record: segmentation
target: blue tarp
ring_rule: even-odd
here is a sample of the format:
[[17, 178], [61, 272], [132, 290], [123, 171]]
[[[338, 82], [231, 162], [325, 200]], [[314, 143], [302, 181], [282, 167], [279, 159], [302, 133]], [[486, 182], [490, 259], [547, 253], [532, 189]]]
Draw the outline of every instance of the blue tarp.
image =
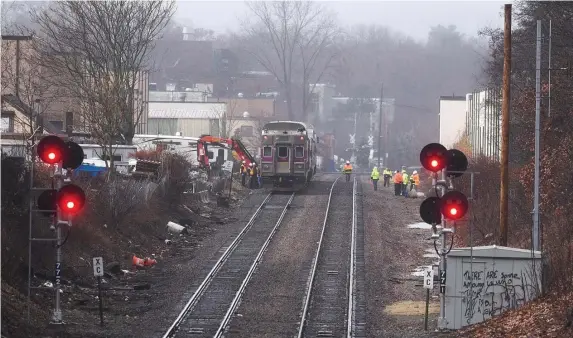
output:
[[90, 176], [94, 177], [101, 173], [105, 172], [108, 169], [105, 167], [99, 167], [91, 165], [83, 165], [82, 163], [82, 165], [74, 170], [73, 176], [74, 175], [75, 176], [79, 174], [80, 173], [84, 173]]

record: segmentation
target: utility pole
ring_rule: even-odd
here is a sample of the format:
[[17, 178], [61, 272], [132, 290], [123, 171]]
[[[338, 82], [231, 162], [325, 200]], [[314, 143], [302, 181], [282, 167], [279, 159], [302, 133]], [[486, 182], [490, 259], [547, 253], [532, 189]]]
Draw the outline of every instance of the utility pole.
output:
[[500, 203], [500, 230], [499, 245], [503, 246], [507, 246], [508, 232], [508, 195], [509, 181], [508, 162], [509, 142], [510, 90], [511, 86], [510, 82], [511, 68], [511, 16], [512, 4], [505, 4], [505, 11], [504, 36], [504, 57], [503, 80], [502, 120], [502, 131], [501, 136], [502, 140], [501, 155], [501, 180]]
[[[381, 166], [381, 153], [382, 133], [382, 123], [383, 103], [383, 82], [381, 85], [380, 97], [379, 112], [379, 122], [378, 127], [379, 131], [378, 136], [378, 167], [380, 170]], [[386, 146], [386, 139], [384, 139], [384, 142]]]
[[541, 20], [537, 20], [537, 30], [536, 53], [536, 82], [535, 86], [536, 92], [535, 115], [535, 158], [534, 181], [534, 201], [533, 218], [532, 241], [532, 246], [534, 251], [538, 251], [540, 248], [540, 238], [539, 215], [539, 195], [540, 173], [540, 113], [541, 91], [540, 85], [541, 69], [541, 42], [542, 44]]

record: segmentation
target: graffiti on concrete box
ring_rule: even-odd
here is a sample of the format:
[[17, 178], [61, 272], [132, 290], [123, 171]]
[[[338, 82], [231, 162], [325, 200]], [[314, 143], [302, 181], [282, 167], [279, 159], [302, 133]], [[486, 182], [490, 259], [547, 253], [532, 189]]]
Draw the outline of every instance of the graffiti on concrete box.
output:
[[465, 321], [468, 325], [486, 320], [502, 313], [507, 310], [517, 308], [529, 301], [533, 299], [537, 296], [537, 288], [534, 283], [535, 278], [531, 278], [531, 269], [525, 269], [516, 271], [512, 271], [511, 265], [509, 265], [509, 270], [493, 269], [489, 269], [483, 265], [476, 264], [473, 268], [477, 270], [471, 270], [468, 265], [464, 265], [463, 275], [462, 300], [462, 315]]

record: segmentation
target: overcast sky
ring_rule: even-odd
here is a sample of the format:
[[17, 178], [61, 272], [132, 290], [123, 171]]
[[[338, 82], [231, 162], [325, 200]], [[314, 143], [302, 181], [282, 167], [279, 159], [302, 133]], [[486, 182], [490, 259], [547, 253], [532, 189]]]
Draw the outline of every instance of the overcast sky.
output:
[[[446, 26], [451, 24], [457, 26], [459, 31], [467, 35], [477, 35], [477, 31], [485, 26], [503, 27], [503, 4], [513, 1], [467, 1], [459, 0], [457, 1], [325, 1], [330, 8], [338, 13], [341, 24], [345, 26], [359, 24], [382, 24], [413, 37], [418, 40], [425, 40], [430, 27], [441, 24]], [[239, 19], [246, 14], [247, 9], [243, 1], [203, 1], [177, 0], [178, 10], [175, 16], [177, 21], [195, 28], [209, 28], [221, 33], [229, 29], [234, 30], [239, 28]]]

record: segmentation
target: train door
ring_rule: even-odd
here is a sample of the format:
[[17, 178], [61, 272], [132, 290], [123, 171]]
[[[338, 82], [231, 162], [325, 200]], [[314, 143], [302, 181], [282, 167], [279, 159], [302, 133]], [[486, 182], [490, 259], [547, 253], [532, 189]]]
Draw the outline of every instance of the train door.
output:
[[276, 173], [281, 174], [287, 174], [291, 173], [291, 164], [292, 160], [291, 151], [290, 145], [284, 144], [276, 144]]

